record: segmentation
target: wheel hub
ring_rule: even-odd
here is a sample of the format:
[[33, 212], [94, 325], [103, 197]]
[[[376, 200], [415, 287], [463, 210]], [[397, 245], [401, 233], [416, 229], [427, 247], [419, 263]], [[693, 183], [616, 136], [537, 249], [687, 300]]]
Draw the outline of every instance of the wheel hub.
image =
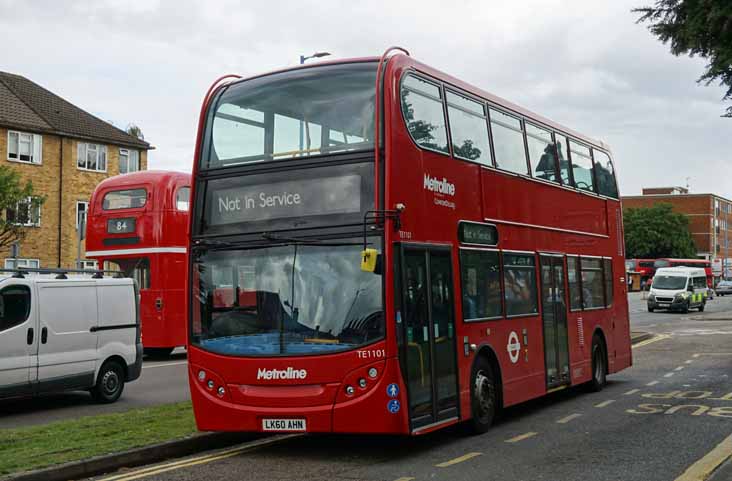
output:
[[479, 371], [476, 376], [474, 390], [476, 398], [479, 415], [478, 417], [482, 419], [488, 417], [493, 408], [493, 386], [491, 380], [487, 377], [483, 371]]

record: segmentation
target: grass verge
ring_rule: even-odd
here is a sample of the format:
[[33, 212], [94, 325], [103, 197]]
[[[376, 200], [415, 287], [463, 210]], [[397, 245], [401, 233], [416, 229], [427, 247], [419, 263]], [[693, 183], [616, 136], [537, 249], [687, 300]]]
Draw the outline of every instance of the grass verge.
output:
[[9, 429], [0, 429], [0, 476], [80, 460], [189, 436], [197, 432], [190, 402], [179, 403], [132, 410], [120, 413], [91, 416], [25, 428]]

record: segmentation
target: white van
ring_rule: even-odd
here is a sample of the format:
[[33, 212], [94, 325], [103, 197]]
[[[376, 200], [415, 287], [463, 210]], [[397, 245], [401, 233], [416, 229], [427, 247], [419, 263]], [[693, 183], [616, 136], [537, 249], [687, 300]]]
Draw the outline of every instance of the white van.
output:
[[655, 273], [649, 294], [647, 303], [648, 311], [652, 312], [656, 309], [676, 310], [686, 312], [693, 308], [698, 308], [699, 312], [704, 311], [707, 297], [707, 286], [706, 273], [703, 268], [677, 267], [658, 268]]
[[0, 398], [35, 395], [46, 392], [68, 390], [89, 390], [95, 400], [102, 403], [115, 402], [122, 393], [125, 382], [133, 381], [141, 375], [142, 353], [137, 286], [133, 279], [96, 276], [75, 276], [17, 273], [12, 276], [7, 273], [0, 275]]

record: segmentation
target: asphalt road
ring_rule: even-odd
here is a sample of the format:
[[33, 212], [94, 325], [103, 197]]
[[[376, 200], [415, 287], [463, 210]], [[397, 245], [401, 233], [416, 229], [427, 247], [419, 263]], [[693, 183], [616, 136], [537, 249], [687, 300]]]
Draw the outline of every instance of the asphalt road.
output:
[[[416, 438], [330, 435], [296, 437], [255, 450], [202, 453], [194, 460], [180, 460], [115, 474], [115, 481], [148, 480], [322, 480], [502, 480], [546, 480], [550, 481], [593, 480], [654, 481], [704, 479], [700, 473], [713, 450], [732, 434], [732, 297], [710, 301], [704, 314], [647, 313], [641, 295], [632, 295], [631, 304], [632, 330], [648, 330], [657, 336], [634, 347], [634, 367], [612, 377], [603, 392], [588, 394], [579, 389], [566, 390], [507, 410], [495, 427], [482, 436], [468, 436], [460, 426]], [[732, 466], [725, 466], [711, 478], [715, 481], [732, 479]], [[679, 478], [689, 468], [689, 478]]]
[[185, 350], [177, 349], [168, 360], [154, 361], [144, 360], [142, 376], [137, 380], [126, 385], [121, 398], [114, 404], [95, 404], [87, 392], [71, 392], [47, 395], [31, 399], [21, 399], [0, 401], [0, 429], [43, 424], [54, 421], [92, 415], [125, 411], [129, 409], [189, 400], [190, 396], [187, 380], [187, 364]]

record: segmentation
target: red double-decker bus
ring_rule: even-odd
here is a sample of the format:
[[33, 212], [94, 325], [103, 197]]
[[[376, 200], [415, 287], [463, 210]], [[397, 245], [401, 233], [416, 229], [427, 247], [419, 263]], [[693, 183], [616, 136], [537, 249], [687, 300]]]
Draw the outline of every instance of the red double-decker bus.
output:
[[654, 261], [654, 269], [665, 267], [695, 267], [704, 268], [707, 280], [707, 284], [709, 288], [713, 288], [714, 282], [711, 261], [704, 259], [693, 259], [671, 258], [661, 258]]
[[311, 65], [215, 84], [205, 98], [200, 117], [193, 185], [189, 283], [189, 380], [197, 424], [200, 430], [343, 432], [420, 434], [466, 420], [479, 432], [489, 428], [498, 407], [514, 405], [580, 383], [600, 390], [610, 375], [631, 365], [621, 209], [609, 147], [410, 58], [407, 54], [392, 51], [379, 58], [363, 58]]
[[185, 291], [187, 231], [189, 216], [190, 175], [178, 172], [156, 171], [142, 171], [112, 177], [101, 182], [94, 191], [89, 207], [86, 242], [87, 257], [95, 259], [108, 270], [119, 270], [136, 279], [140, 288], [140, 303], [143, 347], [147, 355], [161, 357], [169, 355], [175, 347], [186, 345]]

